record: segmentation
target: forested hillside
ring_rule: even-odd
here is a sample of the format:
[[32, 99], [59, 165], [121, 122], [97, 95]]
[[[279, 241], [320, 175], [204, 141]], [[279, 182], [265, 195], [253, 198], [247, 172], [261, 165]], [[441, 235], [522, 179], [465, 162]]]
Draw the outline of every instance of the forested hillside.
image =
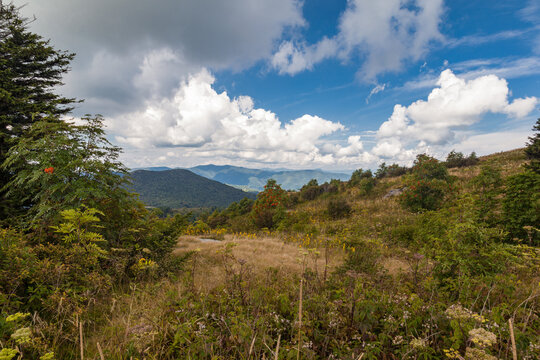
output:
[[130, 173], [131, 184], [129, 188], [136, 193], [140, 195], [140, 200], [150, 206], [176, 208], [202, 208], [225, 207], [235, 201], [239, 201], [245, 197], [255, 199], [256, 194], [246, 192], [206, 178], [195, 174], [191, 171], [180, 169], [174, 169], [172, 170], [155, 171], [139, 170]]

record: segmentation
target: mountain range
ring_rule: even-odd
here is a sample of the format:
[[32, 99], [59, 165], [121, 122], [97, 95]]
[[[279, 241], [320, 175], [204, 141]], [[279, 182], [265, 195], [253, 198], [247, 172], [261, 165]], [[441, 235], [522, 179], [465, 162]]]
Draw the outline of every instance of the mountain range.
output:
[[[304, 185], [312, 179], [316, 179], [321, 184], [333, 179], [346, 180], [350, 180], [350, 174], [345, 173], [329, 172], [317, 169], [313, 170], [266, 169], [256, 169], [226, 165], [214, 165], [211, 164], [192, 167], [187, 169], [198, 175], [247, 191], [261, 191], [269, 178], [275, 179], [282, 188], [288, 190], [298, 190]], [[162, 171], [171, 169], [166, 167], [150, 167], [143, 170], [156, 171]]]

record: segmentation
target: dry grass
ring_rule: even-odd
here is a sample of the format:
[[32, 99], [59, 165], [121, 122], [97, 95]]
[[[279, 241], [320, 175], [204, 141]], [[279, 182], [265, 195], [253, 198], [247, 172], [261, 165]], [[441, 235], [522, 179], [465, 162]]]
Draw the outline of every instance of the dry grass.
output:
[[[296, 276], [302, 274], [301, 249], [298, 245], [284, 242], [280, 239], [275, 237], [244, 238], [232, 235], [226, 235], [225, 240], [217, 242], [201, 242], [197, 236], [183, 236], [179, 238], [177, 248], [174, 253], [179, 255], [191, 251], [197, 251], [195, 278], [196, 287], [203, 291], [210, 291], [225, 283], [225, 275], [223, 267], [223, 252], [229, 244], [234, 244], [231, 253], [237, 261], [243, 261], [254, 277], [263, 276], [269, 268], [277, 270], [279, 275], [285, 277]], [[329, 264], [329, 271], [333, 270], [343, 262], [344, 254], [340, 249], [330, 249]], [[317, 267], [320, 274], [324, 271], [324, 257], [322, 253], [325, 249], [321, 249], [321, 254], [318, 259], [312, 258], [308, 264], [313, 268]]]
[[404, 260], [398, 258], [392, 257], [383, 258], [381, 262], [381, 266], [388, 272], [388, 274], [394, 277], [398, 276], [402, 274], [407, 274], [411, 272], [411, 267], [409, 263]]

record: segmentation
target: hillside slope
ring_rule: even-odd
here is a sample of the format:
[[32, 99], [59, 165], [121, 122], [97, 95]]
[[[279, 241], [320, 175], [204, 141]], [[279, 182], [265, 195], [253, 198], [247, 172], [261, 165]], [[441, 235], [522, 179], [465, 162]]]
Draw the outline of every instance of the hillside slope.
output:
[[172, 169], [174, 170], [156, 171], [138, 170], [131, 173], [132, 184], [131, 189], [140, 195], [140, 199], [149, 206], [178, 208], [213, 207], [223, 207], [228, 205], [233, 202], [243, 199], [244, 197], [255, 198], [255, 194], [242, 191], [213, 180], [197, 175], [190, 171], [181, 169]]

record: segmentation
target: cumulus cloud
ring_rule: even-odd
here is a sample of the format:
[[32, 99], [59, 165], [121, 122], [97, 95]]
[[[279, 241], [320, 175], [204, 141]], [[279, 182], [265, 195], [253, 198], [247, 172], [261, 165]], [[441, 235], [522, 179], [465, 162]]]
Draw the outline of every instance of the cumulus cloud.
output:
[[355, 162], [359, 159], [370, 159], [369, 155], [364, 154], [363, 145], [359, 136], [350, 136], [345, 145], [336, 145], [330, 148], [324, 145], [323, 138], [346, 129], [342, 124], [324, 119], [320, 117], [306, 114], [285, 124], [281, 123], [275, 113], [254, 106], [253, 98], [246, 96], [231, 99], [226, 92], [218, 93], [212, 86], [215, 80], [212, 74], [206, 68], [182, 83], [173, 96], [148, 101], [143, 110], [115, 117], [108, 121], [109, 131], [116, 136], [117, 141], [130, 147], [147, 148], [165, 148], [180, 147], [198, 157], [204, 156], [225, 157], [230, 156], [253, 161], [263, 162], [308, 164], [313, 163], [326, 164]]
[[301, 71], [311, 69], [317, 63], [329, 57], [337, 57], [343, 60], [347, 60], [352, 56], [359, 56], [365, 59], [358, 75], [365, 80], [372, 81], [381, 73], [400, 70], [404, 62], [410, 60], [417, 60], [427, 53], [429, 42], [443, 40], [439, 27], [443, 10], [443, 0], [416, 0], [412, 1], [400, 0], [369, 1], [355, 0], [349, 0], [347, 8], [340, 18], [339, 27], [339, 33], [331, 39], [324, 38], [317, 43], [310, 45], [284, 42], [273, 56], [272, 64], [280, 73], [295, 74]]
[[487, 113], [500, 113], [516, 118], [522, 118], [528, 115], [538, 103], [538, 99], [534, 97], [519, 98], [509, 102], [509, 89], [506, 80], [493, 75], [487, 75], [469, 80], [456, 76], [450, 69], [442, 72], [437, 82], [437, 87], [433, 89], [426, 100], [418, 100], [407, 107], [397, 104], [390, 118], [381, 125], [377, 133], [379, 141], [373, 150], [374, 154], [383, 157], [394, 157], [403, 152], [406, 146], [427, 147], [447, 144], [454, 139], [455, 131], [465, 128], [477, 122]]

